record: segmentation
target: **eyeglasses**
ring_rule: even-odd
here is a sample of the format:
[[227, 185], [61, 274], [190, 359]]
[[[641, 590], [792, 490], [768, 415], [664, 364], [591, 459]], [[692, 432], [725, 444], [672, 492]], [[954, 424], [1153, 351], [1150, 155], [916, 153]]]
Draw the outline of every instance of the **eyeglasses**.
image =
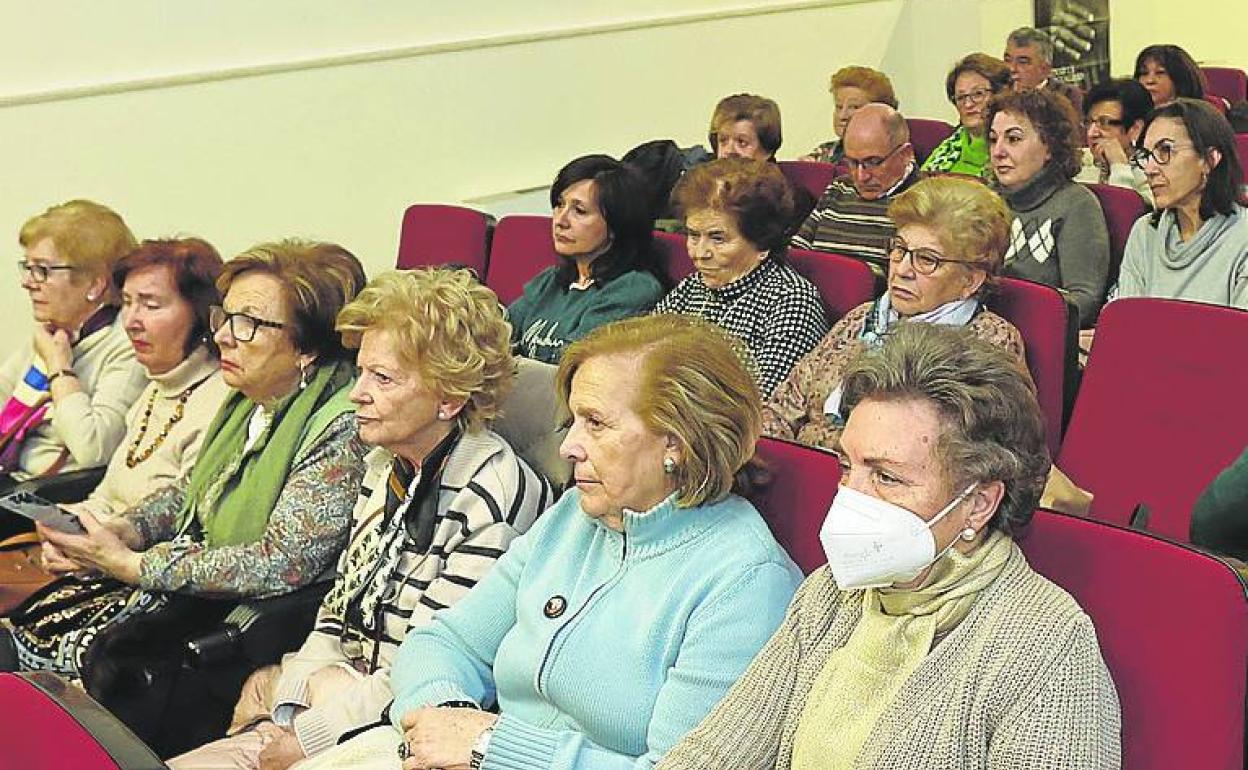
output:
[[967, 105], [978, 104], [984, 101], [992, 92], [988, 89], [978, 89], [968, 93], [955, 95], [953, 100], [956, 105]]
[[981, 266], [983, 262], [948, 259], [934, 250], [926, 248], [911, 249], [897, 236], [888, 241], [888, 259], [895, 264], [900, 264], [908, 255], [916, 272], [923, 275], [932, 275], [944, 263], [958, 264], [972, 266]]
[[846, 164], [851, 172], [856, 172], [862, 169], [870, 171], [875, 171], [886, 162], [901, 149], [909, 145], [908, 141], [896, 146], [885, 155], [877, 158], [869, 158], [860, 160], [846, 156], [844, 160]]
[[1101, 131], [1106, 131], [1112, 127], [1120, 127], [1124, 125], [1124, 121], [1120, 119], [1114, 119], [1107, 116], [1100, 116], [1094, 119], [1086, 119], [1083, 124], [1086, 129], [1094, 125], [1098, 126]]
[[221, 306], [211, 306], [209, 316], [209, 327], [214, 334], [228, 323], [230, 328], [230, 334], [238, 342], [251, 342], [254, 338], [258, 328], [263, 327], [278, 329], [284, 328], [287, 324], [263, 319], [241, 312], [232, 313], [226, 312]]
[[1151, 158], [1161, 167], [1169, 164], [1176, 149], [1190, 147], [1194, 148], [1195, 144], [1187, 143], [1177, 143], [1166, 141], [1160, 141], [1151, 150], [1145, 147], [1137, 148], [1131, 155], [1131, 164], [1137, 168], [1143, 170]]
[[69, 265], [49, 265], [38, 263], [33, 263], [26, 260], [20, 260], [17, 264], [19, 275], [25, 276], [28, 272], [34, 283], [44, 283], [48, 281], [50, 276], [51, 271], [59, 270], [72, 271], [76, 267]]

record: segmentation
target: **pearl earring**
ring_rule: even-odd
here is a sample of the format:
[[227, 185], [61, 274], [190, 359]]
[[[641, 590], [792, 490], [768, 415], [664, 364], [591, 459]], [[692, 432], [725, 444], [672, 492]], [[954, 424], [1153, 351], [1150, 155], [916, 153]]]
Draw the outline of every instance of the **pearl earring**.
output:
[[976, 530], [972, 527], [968, 526], [960, 533], [960, 538], [965, 541], [970, 542], [974, 540], [977, 534]]
[[301, 361], [299, 364], [300, 374], [299, 388], [301, 391], [306, 389], [308, 385], [307, 374], [307, 364]]

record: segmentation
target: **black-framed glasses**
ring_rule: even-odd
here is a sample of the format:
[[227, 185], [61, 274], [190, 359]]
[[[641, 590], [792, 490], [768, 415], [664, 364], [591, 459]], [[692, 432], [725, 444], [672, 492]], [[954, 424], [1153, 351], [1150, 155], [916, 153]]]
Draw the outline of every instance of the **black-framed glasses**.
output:
[[1085, 119], [1083, 124], [1086, 130], [1095, 124], [1102, 131], [1107, 131], [1111, 128], [1116, 127], [1123, 127], [1124, 121], [1120, 119], [1115, 119], [1108, 116], [1097, 116], [1099, 117]]
[[892, 237], [888, 243], [888, 257], [891, 262], [897, 264], [909, 256], [915, 271], [923, 275], [932, 275], [942, 264], [947, 263], [971, 266], [981, 266], [983, 262], [950, 259], [929, 248], [919, 248], [911, 249], [898, 237]]
[[254, 338], [258, 328], [263, 327], [278, 329], [284, 328], [286, 324], [279, 322], [263, 319], [242, 312], [228, 313], [220, 306], [211, 306], [209, 316], [209, 324], [211, 331], [215, 334], [228, 323], [230, 328], [230, 334], [238, 342], [251, 342]]
[[39, 263], [34, 263], [27, 260], [19, 260], [17, 263], [19, 274], [23, 276], [28, 273], [35, 283], [44, 283], [48, 281], [52, 271], [62, 270], [67, 271], [75, 270], [75, 266], [69, 265], [50, 265]]
[[964, 94], [959, 94], [954, 96], [953, 100], [956, 105], [966, 105], [979, 104], [992, 94], [991, 89], [978, 89]]
[[1169, 165], [1175, 150], [1188, 147], [1196, 146], [1190, 143], [1178, 143], [1166, 141], [1160, 141], [1151, 150], [1146, 147], [1139, 147], [1131, 155], [1131, 163], [1142, 171], [1151, 158], [1160, 166]]
[[895, 147], [882, 157], [873, 158], [869, 158], [861, 160], [846, 156], [844, 160], [846, 164], [851, 172], [856, 172], [862, 169], [870, 171], [874, 171], [884, 164], [894, 155], [904, 147], [908, 146], [910, 142], [904, 142]]

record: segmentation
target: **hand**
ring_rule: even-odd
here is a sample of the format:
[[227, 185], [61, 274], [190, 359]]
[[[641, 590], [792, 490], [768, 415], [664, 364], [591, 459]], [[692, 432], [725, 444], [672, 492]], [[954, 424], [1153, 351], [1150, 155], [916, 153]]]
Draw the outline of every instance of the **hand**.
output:
[[285, 770], [306, 757], [298, 740], [293, 731], [276, 726], [269, 722], [263, 722], [255, 728], [263, 735], [267, 741], [260, 753], [258, 759], [259, 770]]
[[81, 565], [65, 556], [58, 548], [47, 541], [43, 541], [41, 545], [41, 558], [43, 568], [53, 574], [58, 575], [74, 573], [82, 569]]
[[483, 731], [495, 724], [498, 715], [472, 709], [458, 708], [427, 708], [411, 710], [403, 716], [401, 723], [404, 731], [403, 740], [407, 743], [410, 755], [403, 763], [403, 770], [427, 770], [434, 767], [443, 770], [469, 770], [472, 746]]
[[33, 346], [36, 353], [47, 365], [49, 373], [71, 368], [72, 362], [72, 355], [70, 334], [65, 330], [46, 324], [37, 324], [34, 331]]
[[1129, 162], [1125, 151], [1119, 141], [1111, 137], [1106, 137], [1096, 141], [1091, 149], [1095, 157], [1107, 166], [1125, 164]]
[[86, 530], [85, 534], [70, 534], [37, 524], [37, 530], [42, 540], [50, 543], [68, 558], [87, 568], [93, 568], [131, 585], [137, 585], [139, 578], [139, 568], [142, 555], [131, 550], [107, 527], [98, 521], [91, 513], [84, 511], [77, 516]]

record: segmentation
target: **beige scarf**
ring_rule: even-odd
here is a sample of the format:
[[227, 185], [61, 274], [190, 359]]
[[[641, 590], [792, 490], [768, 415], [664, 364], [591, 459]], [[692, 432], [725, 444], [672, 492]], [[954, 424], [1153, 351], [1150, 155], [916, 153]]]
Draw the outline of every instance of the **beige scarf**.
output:
[[881, 714], [929, 653], [936, 637], [947, 634], [971, 612], [980, 592], [998, 578], [1013, 548], [1012, 540], [994, 529], [980, 546], [967, 556], [953, 549], [936, 562], [923, 585], [913, 589], [883, 588], [863, 591], [863, 615], [846, 644], [831, 654], [815, 681], [801, 713], [794, 737], [791, 770], [846, 770], [852, 767]]

